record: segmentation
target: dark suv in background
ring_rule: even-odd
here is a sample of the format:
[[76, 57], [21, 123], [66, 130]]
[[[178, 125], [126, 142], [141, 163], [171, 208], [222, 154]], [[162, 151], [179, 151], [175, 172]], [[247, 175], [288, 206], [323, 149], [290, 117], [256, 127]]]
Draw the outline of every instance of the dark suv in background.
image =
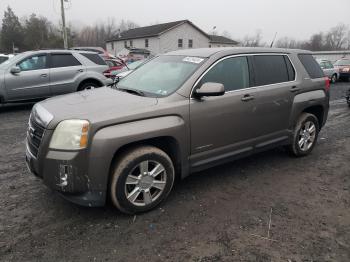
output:
[[97, 53], [81, 51], [59, 50], [45, 50], [41, 51], [35, 51], [25, 52], [17, 55], [11, 59], [4, 62], [0, 65], [0, 103], [12, 102], [42, 98], [98, 87], [111, 84], [112, 80], [106, 78], [103, 74], [108, 68], [105, 62]]
[[134, 71], [119, 82], [116, 88], [103, 87], [89, 92], [77, 93], [46, 100], [37, 104], [33, 109], [30, 118], [27, 139], [26, 161], [31, 172], [42, 179], [47, 186], [59, 192], [68, 200], [85, 206], [102, 206], [108, 196], [117, 208], [126, 213], [144, 212], [153, 208], [166, 198], [172, 189], [175, 178], [183, 178], [194, 172], [278, 146], [285, 146], [293, 156], [304, 156], [313, 151], [319, 132], [326, 122], [329, 106], [329, 79], [325, 76], [310, 52], [301, 50], [242, 48], [209, 48], [176, 51], [156, 57]]

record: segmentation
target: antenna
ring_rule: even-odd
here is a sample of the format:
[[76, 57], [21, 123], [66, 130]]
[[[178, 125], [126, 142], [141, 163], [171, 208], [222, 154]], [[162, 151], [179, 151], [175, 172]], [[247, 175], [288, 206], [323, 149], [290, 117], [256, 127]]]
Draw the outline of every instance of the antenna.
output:
[[272, 41], [270, 45], [270, 48], [272, 48], [277, 35], [277, 32], [276, 32]]

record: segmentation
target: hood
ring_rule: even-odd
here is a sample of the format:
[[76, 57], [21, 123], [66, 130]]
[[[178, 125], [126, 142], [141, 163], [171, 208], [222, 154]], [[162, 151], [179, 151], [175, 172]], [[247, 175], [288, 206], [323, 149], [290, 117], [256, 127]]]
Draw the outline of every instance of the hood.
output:
[[135, 70], [126, 70], [128, 71], [124, 71], [118, 74], [117, 73], [117, 77], [122, 78], [126, 77], [128, 75]]
[[89, 120], [92, 124], [105, 121], [117, 120], [118, 119], [145, 111], [145, 108], [150, 108], [157, 104], [157, 98], [143, 97], [132, 94], [107, 87], [104, 87], [95, 89], [83, 91], [48, 99], [39, 103], [43, 107], [51, 114], [54, 116], [48, 128], [54, 128], [57, 124], [59, 122], [66, 119], [82, 119]]

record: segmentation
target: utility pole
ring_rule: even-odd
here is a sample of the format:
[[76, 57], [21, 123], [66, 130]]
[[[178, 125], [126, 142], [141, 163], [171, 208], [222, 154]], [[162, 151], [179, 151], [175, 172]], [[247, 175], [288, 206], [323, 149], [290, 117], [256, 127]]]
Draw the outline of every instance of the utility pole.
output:
[[62, 23], [63, 35], [64, 45], [64, 49], [68, 49], [68, 44], [67, 33], [65, 21], [65, 14], [64, 5], [64, 1], [67, 1], [65, 0], [61, 0], [61, 9]]

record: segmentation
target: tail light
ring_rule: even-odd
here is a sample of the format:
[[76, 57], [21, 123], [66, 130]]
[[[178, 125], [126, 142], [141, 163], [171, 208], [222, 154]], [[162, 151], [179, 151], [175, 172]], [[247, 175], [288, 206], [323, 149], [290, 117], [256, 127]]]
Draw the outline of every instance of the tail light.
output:
[[103, 74], [105, 77], [110, 78], [111, 77], [111, 73], [109, 69], [105, 71], [104, 70]]
[[330, 79], [327, 77], [323, 78], [325, 79], [325, 90], [328, 91], [330, 90]]

